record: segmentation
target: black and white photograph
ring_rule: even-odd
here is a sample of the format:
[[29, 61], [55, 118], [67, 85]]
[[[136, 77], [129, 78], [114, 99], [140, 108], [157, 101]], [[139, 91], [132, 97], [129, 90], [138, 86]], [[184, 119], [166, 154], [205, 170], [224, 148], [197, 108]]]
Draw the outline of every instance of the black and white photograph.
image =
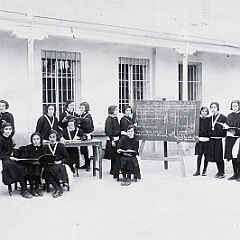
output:
[[240, 240], [240, 14], [240, 2], [236, 0], [72, 0], [0, 0], [0, 198], [0, 240], [189, 240]]

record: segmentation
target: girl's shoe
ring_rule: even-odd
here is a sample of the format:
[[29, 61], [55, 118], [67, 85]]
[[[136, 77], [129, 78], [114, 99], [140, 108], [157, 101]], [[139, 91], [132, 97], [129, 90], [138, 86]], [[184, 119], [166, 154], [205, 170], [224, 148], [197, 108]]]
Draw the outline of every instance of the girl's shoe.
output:
[[21, 193], [22, 197], [30, 199], [32, 198], [32, 194], [31, 194], [27, 191], [25, 191]]
[[125, 186], [126, 185], [126, 181], [128, 180], [124, 179], [123, 180], [121, 183], [121, 186]]
[[199, 176], [200, 174], [200, 172], [198, 171], [194, 173], [193, 176]]
[[42, 197], [43, 195], [43, 193], [38, 189], [36, 189], [36, 194], [37, 192], [38, 196]]
[[53, 198], [57, 198], [61, 196], [62, 196], [63, 192], [58, 190], [56, 191], [52, 194]]
[[206, 171], [203, 171], [202, 176], [207, 176]]
[[37, 197], [38, 197], [38, 195], [35, 189], [31, 189], [30, 192], [32, 195], [32, 196]]
[[129, 179], [128, 178], [125, 184], [125, 186], [129, 186], [131, 184], [131, 180]]

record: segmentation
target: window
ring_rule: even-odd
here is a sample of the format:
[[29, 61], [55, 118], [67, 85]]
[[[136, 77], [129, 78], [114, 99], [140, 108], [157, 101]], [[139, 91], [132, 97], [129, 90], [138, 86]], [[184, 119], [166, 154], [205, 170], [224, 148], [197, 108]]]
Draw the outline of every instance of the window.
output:
[[[200, 63], [189, 63], [188, 66], [188, 72], [187, 93], [188, 99], [186, 100], [201, 101], [202, 99], [202, 64]], [[179, 64], [178, 66], [179, 76], [179, 100], [183, 100], [183, 64]]]
[[120, 56], [119, 61], [119, 108], [122, 112], [126, 105], [133, 105], [134, 100], [140, 100], [149, 98], [149, 60], [147, 59], [125, 58], [121, 58]]
[[80, 94], [80, 53], [63, 52], [55, 51], [42, 51], [42, 87], [43, 85], [42, 94], [42, 98], [43, 110], [47, 104], [55, 104], [57, 112], [57, 117], [64, 109], [64, 105], [67, 99], [72, 99], [76, 102], [80, 102], [79, 96]]

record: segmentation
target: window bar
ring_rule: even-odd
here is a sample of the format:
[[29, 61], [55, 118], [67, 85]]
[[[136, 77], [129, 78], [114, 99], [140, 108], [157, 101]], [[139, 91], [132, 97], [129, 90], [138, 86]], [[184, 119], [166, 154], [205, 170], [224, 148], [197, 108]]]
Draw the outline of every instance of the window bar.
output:
[[57, 52], [56, 51], [56, 56], [55, 61], [56, 65], [55, 70], [55, 84], [56, 100], [56, 109], [57, 111], [56, 116], [59, 117], [59, 93], [58, 95], [59, 91], [58, 80], [58, 76], [59, 66], [60, 68], [57, 56]]

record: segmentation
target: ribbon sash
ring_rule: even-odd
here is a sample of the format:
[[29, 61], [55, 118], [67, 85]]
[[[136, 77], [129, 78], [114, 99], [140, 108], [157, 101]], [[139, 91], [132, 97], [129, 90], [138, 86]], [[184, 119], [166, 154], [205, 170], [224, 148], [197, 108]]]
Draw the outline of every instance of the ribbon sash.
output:
[[58, 142], [55, 144], [53, 151], [49, 143], [48, 147], [49, 145], [49, 149], [53, 156], [55, 156], [55, 153], [57, 148]]
[[48, 122], [50, 126], [51, 130], [53, 130], [53, 128], [55, 120], [54, 115], [53, 118], [52, 124], [49, 118], [45, 115], [44, 115]]

